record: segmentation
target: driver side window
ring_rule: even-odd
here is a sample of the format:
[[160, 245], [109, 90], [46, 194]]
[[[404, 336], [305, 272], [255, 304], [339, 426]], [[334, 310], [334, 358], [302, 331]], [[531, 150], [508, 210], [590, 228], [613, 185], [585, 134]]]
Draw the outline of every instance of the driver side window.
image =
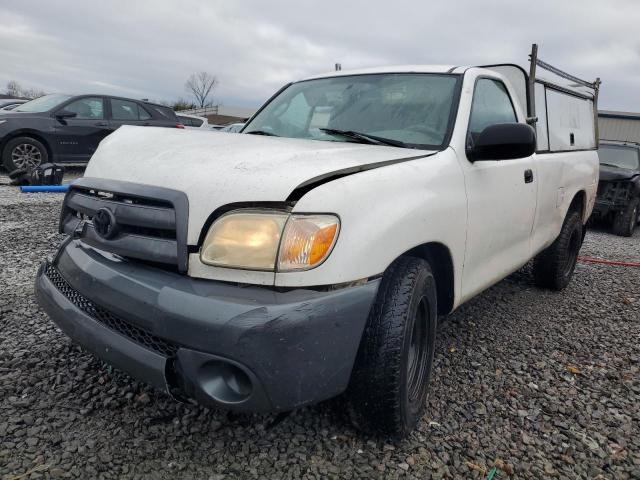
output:
[[503, 123], [514, 123], [518, 121], [510, 98], [505, 86], [502, 82], [496, 80], [485, 78], [479, 78], [475, 86], [468, 131], [474, 138], [487, 127], [494, 124]]
[[102, 98], [96, 97], [86, 97], [78, 100], [67, 105], [64, 109], [75, 113], [78, 115], [74, 119], [104, 119], [103, 101]]

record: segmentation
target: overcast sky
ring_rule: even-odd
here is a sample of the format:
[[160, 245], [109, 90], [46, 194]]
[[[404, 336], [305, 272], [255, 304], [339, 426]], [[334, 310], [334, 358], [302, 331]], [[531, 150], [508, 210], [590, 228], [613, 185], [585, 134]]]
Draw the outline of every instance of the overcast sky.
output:
[[311, 74], [331, 70], [337, 61], [344, 69], [393, 64], [453, 64], [458, 65], [514, 62], [525, 66], [532, 41], [540, 44], [540, 58], [589, 81], [600, 75], [603, 81], [600, 108], [640, 112], [640, 0], [541, 0], [353, 1], [343, 0], [303, 1], [125, 0], [92, 1], [86, 0], [3, 0], [0, 4], [0, 92], [9, 80], [16, 80], [24, 87], [35, 87], [49, 92], [82, 93], [109, 93], [138, 98], [169, 100], [187, 96], [183, 83], [192, 72], [206, 70], [220, 78], [215, 100], [230, 106], [258, 106], [284, 83]]

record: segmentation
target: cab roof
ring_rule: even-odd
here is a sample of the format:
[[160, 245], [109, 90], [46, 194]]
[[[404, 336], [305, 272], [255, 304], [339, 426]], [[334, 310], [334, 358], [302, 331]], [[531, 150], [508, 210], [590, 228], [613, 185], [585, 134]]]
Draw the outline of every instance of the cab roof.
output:
[[372, 74], [395, 73], [452, 73], [459, 67], [452, 65], [402, 65], [398, 66], [375, 67], [360, 69], [332, 71], [307, 77], [300, 80], [301, 81], [323, 78], [356, 75]]

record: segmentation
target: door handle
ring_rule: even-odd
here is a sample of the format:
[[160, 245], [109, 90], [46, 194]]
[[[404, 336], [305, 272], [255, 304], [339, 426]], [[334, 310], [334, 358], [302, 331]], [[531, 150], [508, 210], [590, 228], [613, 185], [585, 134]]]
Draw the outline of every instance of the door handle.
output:
[[107, 122], [98, 122], [94, 124], [96, 125], [95, 126], [105, 127], [109, 125], [108, 124]]
[[524, 179], [525, 183], [532, 183], [534, 179], [533, 173], [531, 169], [526, 169], [524, 172]]

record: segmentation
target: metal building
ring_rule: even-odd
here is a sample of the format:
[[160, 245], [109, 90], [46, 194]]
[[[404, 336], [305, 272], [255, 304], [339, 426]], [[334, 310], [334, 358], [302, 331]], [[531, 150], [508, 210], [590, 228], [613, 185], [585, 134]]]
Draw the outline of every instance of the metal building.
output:
[[598, 113], [598, 119], [599, 135], [600, 139], [640, 142], [640, 113], [609, 111], [600, 110]]

